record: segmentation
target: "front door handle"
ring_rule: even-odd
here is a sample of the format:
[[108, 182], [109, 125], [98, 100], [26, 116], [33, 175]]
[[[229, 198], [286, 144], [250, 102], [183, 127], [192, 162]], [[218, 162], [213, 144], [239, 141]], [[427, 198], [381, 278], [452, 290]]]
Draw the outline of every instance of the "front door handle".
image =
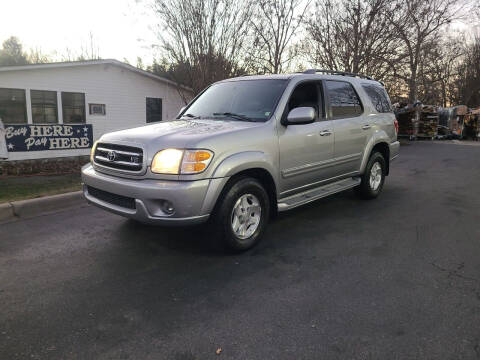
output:
[[367, 130], [370, 129], [371, 126], [368, 124], [367, 124], [363, 126], [362, 127], [363, 130]]
[[333, 133], [329, 130], [324, 130], [319, 133], [321, 137], [322, 136], [328, 136], [332, 134]]

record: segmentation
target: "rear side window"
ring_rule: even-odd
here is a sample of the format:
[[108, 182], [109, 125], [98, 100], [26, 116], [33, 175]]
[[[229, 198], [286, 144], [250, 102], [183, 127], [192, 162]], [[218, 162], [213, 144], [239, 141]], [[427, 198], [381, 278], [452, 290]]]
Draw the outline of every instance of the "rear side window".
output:
[[370, 99], [376, 111], [380, 113], [385, 113], [392, 112], [391, 105], [387, 94], [384, 88], [382, 87], [371, 84], [363, 84], [362, 86], [365, 91]]
[[362, 114], [363, 110], [360, 100], [354, 88], [350, 83], [342, 81], [331, 81], [329, 80], [325, 82], [332, 114], [332, 118], [337, 118], [354, 117]]

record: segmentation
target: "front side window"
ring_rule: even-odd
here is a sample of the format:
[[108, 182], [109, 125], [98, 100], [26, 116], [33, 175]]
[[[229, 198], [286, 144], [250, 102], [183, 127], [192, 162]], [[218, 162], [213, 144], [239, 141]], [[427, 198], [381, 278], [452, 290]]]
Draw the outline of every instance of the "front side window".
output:
[[0, 118], [4, 124], [23, 124], [27, 123], [26, 108], [26, 101], [25, 90], [21, 89], [14, 89], [0, 88]]
[[57, 98], [57, 94], [55, 91], [51, 91], [31, 90], [31, 96], [32, 118], [33, 123], [58, 123]]
[[332, 116], [334, 118], [354, 117], [362, 114], [363, 110], [360, 100], [354, 88], [350, 83], [343, 81], [331, 81], [329, 80], [325, 82], [327, 90]]
[[162, 121], [162, 99], [160, 98], [153, 98], [147, 97], [146, 100], [146, 122], [149, 123], [155, 122]]
[[362, 86], [365, 91], [370, 99], [374, 107], [377, 112], [382, 113], [392, 112], [392, 108], [387, 94], [384, 88], [376, 85], [370, 84], [363, 84]]
[[63, 123], [85, 123], [85, 94], [83, 93], [62, 92], [62, 99]]
[[322, 115], [323, 117], [323, 112], [320, 105], [321, 104], [320, 99], [319, 87], [317, 82], [310, 81], [299, 84], [293, 91], [288, 103], [287, 108], [287, 112], [283, 115], [286, 116], [292, 109], [299, 107], [313, 107], [315, 111], [315, 117], [317, 121]]
[[198, 97], [195, 102], [183, 113], [202, 118], [233, 118], [229, 114], [241, 115], [234, 118], [240, 120], [242, 119], [262, 122], [266, 121], [271, 117], [282, 94], [287, 84], [287, 80], [266, 79], [264, 80], [247, 80], [231, 81], [214, 84]]

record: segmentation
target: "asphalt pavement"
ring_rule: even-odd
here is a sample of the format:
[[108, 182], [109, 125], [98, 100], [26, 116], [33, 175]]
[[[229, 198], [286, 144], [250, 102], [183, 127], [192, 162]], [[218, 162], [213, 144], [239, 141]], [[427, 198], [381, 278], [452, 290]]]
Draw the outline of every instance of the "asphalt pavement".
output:
[[393, 163], [382, 194], [374, 201], [358, 200], [351, 190], [283, 214], [272, 222], [262, 243], [246, 254], [225, 256], [206, 247], [209, 232], [202, 228], [168, 229], [140, 225], [87, 205], [54, 214], [0, 225], [0, 359], [322, 359], [480, 359], [480, 146], [467, 146], [450, 143], [416, 142], [402, 146], [400, 158]]

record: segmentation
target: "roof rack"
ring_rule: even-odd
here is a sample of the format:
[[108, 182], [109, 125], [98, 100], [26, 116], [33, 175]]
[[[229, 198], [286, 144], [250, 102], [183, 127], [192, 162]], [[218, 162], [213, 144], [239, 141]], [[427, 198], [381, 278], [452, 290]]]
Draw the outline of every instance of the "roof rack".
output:
[[356, 77], [364, 79], [372, 80], [376, 81], [376, 80], [368, 76], [362, 74], [347, 72], [338, 71], [334, 70], [316, 69], [309, 69], [305, 71], [302, 73], [307, 74], [312, 74], [321, 73], [333, 75], [340, 75], [345, 76]]

